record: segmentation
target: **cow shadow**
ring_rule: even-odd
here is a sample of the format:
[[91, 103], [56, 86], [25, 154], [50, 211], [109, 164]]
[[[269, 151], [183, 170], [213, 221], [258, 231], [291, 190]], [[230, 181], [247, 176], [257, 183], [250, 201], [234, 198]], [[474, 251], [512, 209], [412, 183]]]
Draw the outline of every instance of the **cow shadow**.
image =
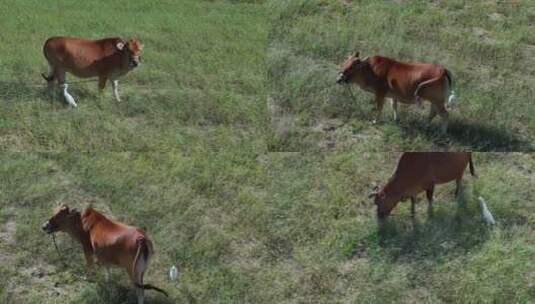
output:
[[521, 138], [503, 126], [486, 124], [475, 121], [467, 122], [461, 120], [451, 119], [449, 125], [447, 134], [444, 135], [440, 133], [439, 125], [436, 120], [430, 125], [424, 119], [413, 117], [408, 117], [406, 122], [399, 125], [404, 134], [409, 136], [414, 135], [422, 135], [435, 144], [439, 148], [447, 149], [452, 145], [466, 146], [467, 150], [484, 151], [533, 151], [535, 148], [530, 142]]
[[[91, 303], [114, 304], [118, 303], [131, 304], [137, 304], [137, 297], [135, 289], [124, 276], [126, 274], [115, 271], [111, 276], [109, 281], [102, 277], [100, 277], [94, 282], [94, 292], [86, 296], [81, 296]], [[164, 304], [173, 304], [177, 302], [171, 297], [168, 298], [155, 291], [149, 290], [145, 290], [145, 303]]]
[[477, 206], [467, 206], [465, 202], [459, 202], [455, 210], [451, 208], [441, 208], [435, 211], [433, 215], [429, 216], [425, 213], [419, 212], [413, 220], [410, 216], [400, 216], [392, 218], [378, 232], [378, 245], [386, 255], [395, 260], [402, 258], [406, 260], [434, 260], [449, 256], [463, 254], [484, 244], [489, 238], [491, 230], [481, 219]]
[[[49, 94], [46, 82], [41, 79], [41, 82], [30, 83], [26, 81], [0, 81], [0, 101], [5, 102], [33, 102], [36, 100], [47, 102], [57, 106], [63, 105], [68, 108], [68, 104], [64, 101], [60, 89], [55, 85], [53, 95]], [[76, 102], [88, 100], [98, 99], [98, 90], [95, 84], [89, 83], [75, 83], [69, 86], [68, 91], [75, 98]]]

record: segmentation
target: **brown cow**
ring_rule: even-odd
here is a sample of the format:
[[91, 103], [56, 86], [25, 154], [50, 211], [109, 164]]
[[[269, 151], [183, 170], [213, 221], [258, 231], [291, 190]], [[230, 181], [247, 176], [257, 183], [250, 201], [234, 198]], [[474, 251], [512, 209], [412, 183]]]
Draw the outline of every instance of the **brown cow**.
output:
[[151, 241], [142, 229], [112, 220], [91, 208], [85, 209], [82, 214], [75, 209], [71, 209], [63, 204], [56, 208], [53, 216], [43, 224], [42, 229], [49, 234], [59, 231], [65, 232], [82, 244], [88, 270], [91, 271], [93, 266], [93, 254], [99, 263], [106, 266], [116, 265], [125, 269], [136, 288], [138, 299], [138, 304], [142, 304], [144, 300], [144, 289], [154, 289], [168, 296], [165, 291], [149, 284], [143, 284], [143, 277], [153, 253], [153, 246]]
[[414, 217], [415, 210], [416, 195], [421, 192], [426, 191], [429, 206], [428, 210], [431, 215], [432, 210], [433, 196], [434, 188], [436, 184], [442, 184], [455, 180], [457, 185], [456, 192], [458, 198], [462, 192], [462, 178], [468, 163], [469, 165], [471, 174], [475, 176], [474, 168], [470, 152], [405, 152], [400, 158], [398, 164], [394, 173], [385, 186], [379, 189], [376, 187], [370, 196], [375, 198], [378, 219], [382, 222], [391, 212], [398, 203], [400, 201], [410, 198], [412, 203], [411, 212]]
[[98, 40], [90, 40], [78, 38], [64, 37], [51, 37], [45, 43], [43, 49], [43, 53], [49, 64], [49, 70], [48, 75], [41, 74], [48, 83], [50, 93], [53, 88], [53, 81], [57, 80], [63, 92], [63, 96], [70, 105], [77, 107], [73, 97], [67, 92], [66, 71], [76, 76], [84, 78], [99, 76], [99, 92], [102, 94], [106, 84], [107, 80], [111, 81], [116, 101], [120, 101], [118, 90], [118, 78], [136, 67], [140, 65], [140, 58], [143, 46], [137, 39], [130, 39], [126, 42], [117, 37]]
[[364, 90], [375, 94], [376, 114], [374, 124], [379, 118], [382, 110], [385, 97], [391, 97], [395, 120], [399, 121], [397, 102], [409, 104], [420, 103], [420, 98], [432, 102], [428, 119], [430, 123], [437, 113], [441, 116], [443, 121], [441, 131], [446, 134], [448, 121], [448, 114], [445, 105], [454, 101], [455, 97], [452, 87], [452, 80], [451, 73], [441, 65], [422, 62], [400, 62], [386, 57], [378, 56], [367, 57], [361, 60], [357, 51], [354, 55], [349, 56], [343, 64], [337, 80], [338, 84], [347, 84], [354, 83]]

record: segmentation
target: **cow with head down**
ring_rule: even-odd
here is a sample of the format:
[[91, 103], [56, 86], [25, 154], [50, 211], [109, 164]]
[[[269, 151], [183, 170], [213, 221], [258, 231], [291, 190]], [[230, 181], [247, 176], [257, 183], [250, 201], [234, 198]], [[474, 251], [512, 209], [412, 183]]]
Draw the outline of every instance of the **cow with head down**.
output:
[[392, 176], [386, 184], [380, 188], [376, 187], [369, 197], [374, 199], [374, 202], [377, 207], [377, 216], [381, 225], [399, 202], [410, 198], [412, 203], [411, 212], [413, 217], [415, 213], [416, 195], [425, 190], [429, 204], [428, 210], [431, 215], [432, 211], [433, 196], [435, 185], [440, 184], [447, 183], [455, 180], [457, 187], [455, 192], [458, 197], [462, 194], [462, 177], [468, 164], [471, 174], [475, 177], [475, 172], [470, 152], [405, 152], [400, 158], [397, 166]]
[[62, 204], [56, 208], [52, 217], [43, 224], [42, 228], [46, 233], [65, 232], [81, 244], [85, 256], [88, 273], [92, 270], [95, 256], [100, 265], [106, 266], [117, 266], [125, 269], [137, 290], [138, 304], [142, 304], [144, 300], [144, 289], [151, 289], [167, 294], [164, 290], [149, 284], [143, 284], [143, 278], [151, 258], [154, 252], [152, 242], [143, 230], [108, 218], [102, 214], [91, 208], [87, 208], [81, 213], [73, 208], [69, 208], [66, 204]]
[[117, 37], [95, 40], [67, 37], [52, 37], [47, 40], [44, 45], [43, 50], [44, 55], [49, 65], [49, 71], [47, 75], [43, 74], [42, 75], [48, 83], [48, 88], [51, 93], [53, 87], [54, 81], [57, 81], [62, 91], [64, 98], [71, 106], [76, 107], [77, 105], [74, 99], [67, 91], [68, 86], [66, 82], [66, 71], [80, 78], [98, 77], [99, 83], [99, 92], [102, 93], [109, 79], [112, 85], [114, 95], [116, 100], [120, 101], [118, 90], [118, 79], [130, 71], [139, 66], [143, 46], [138, 40], [133, 38], [126, 41]]
[[403, 62], [381, 56], [372, 56], [361, 59], [358, 52], [348, 57], [343, 64], [337, 79], [337, 84], [356, 84], [362, 89], [375, 95], [376, 114], [374, 122], [378, 120], [381, 114], [385, 97], [391, 98], [395, 121], [399, 121], [398, 108], [398, 102], [409, 104], [420, 104], [422, 100], [428, 100], [431, 104], [428, 120], [429, 122], [438, 114], [442, 119], [441, 131], [446, 134], [448, 122], [448, 113], [446, 109], [446, 103], [454, 102], [455, 96], [452, 89], [452, 77], [450, 72], [441, 65], [424, 62]]

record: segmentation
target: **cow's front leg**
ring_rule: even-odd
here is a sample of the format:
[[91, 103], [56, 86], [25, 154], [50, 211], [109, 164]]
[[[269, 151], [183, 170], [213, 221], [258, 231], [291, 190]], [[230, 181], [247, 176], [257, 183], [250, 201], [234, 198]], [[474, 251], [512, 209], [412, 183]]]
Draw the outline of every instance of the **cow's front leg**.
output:
[[416, 201], [416, 196], [411, 196], [411, 216], [414, 217], [415, 217], [416, 207], [417, 199]]
[[378, 93], [377, 95], [376, 93], [375, 100], [376, 109], [375, 119], [371, 122], [374, 124], [378, 122], [381, 115], [384, 103], [385, 94]]
[[99, 76], [99, 82], [98, 86], [99, 90], [99, 96], [101, 96], [103, 95], [106, 84], [107, 78], [106, 76]]
[[399, 122], [398, 104], [398, 100], [396, 98], [392, 98], [392, 107], [394, 114], [394, 120], [397, 122]]
[[456, 182], [456, 186], [455, 195], [457, 200], [460, 200], [464, 191], [462, 181], [462, 179], [457, 179]]
[[118, 91], [118, 80], [116, 79], [114, 80], [112, 80], [112, 84], [113, 92], [115, 98], [117, 102], [121, 101]]
[[93, 277], [95, 273], [93, 256], [93, 252], [89, 250], [84, 250], [84, 254], [86, 262], [86, 277], [88, 278]]

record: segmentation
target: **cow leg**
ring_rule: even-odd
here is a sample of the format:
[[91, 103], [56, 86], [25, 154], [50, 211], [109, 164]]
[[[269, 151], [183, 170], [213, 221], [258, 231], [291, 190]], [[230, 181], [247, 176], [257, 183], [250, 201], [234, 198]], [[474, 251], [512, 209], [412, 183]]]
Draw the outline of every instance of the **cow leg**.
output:
[[[138, 300], [138, 304], [143, 304], [144, 300], [144, 292], [143, 288], [138, 287], [137, 285], [143, 285], [142, 276], [139, 275], [140, 272], [138, 267], [135, 268], [132, 266], [134, 265], [130, 265], [126, 267], [127, 272], [134, 286]], [[139, 260], [138, 262], [138, 266], [139, 266]]]
[[394, 114], [394, 120], [397, 122], [399, 122], [398, 104], [398, 100], [396, 98], [392, 98], [392, 107]]
[[415, 211], [417, 200], [416, 201], [416, 196], [411, 196], [411, 216], [414, 217], [415, 217], [415, 212], [417, 211]]
[[63, 96], [65, 101], [70, 105], [74, 107], [78, 107], [73, 97], [68, 93], [67, 88], [68, 90], [68, 85], [66, 82], [66, 72], [64, 71], [56, 71], [56, 76], [58, 80], [59, 86], [62, 91]]
[[433, 184], [426, 190], [426, 194], [428, 201], [428, 215], [431, 217], [433, 214], [433, 198], [434, 188], [434, 184]]
[[[129, 273], [132, 280], [135, 284], [143, 285], [143, 281], [144, 273], [147, 267], [147, 262], [144, 257], [143, 255], [140, 255], [138, 260], [137, 261], [135, 266], [131, 267], [129, 267]], [[143, 304], [144, 302], [144, 289], [137, 286], [135, 286], [138, 300], [138, 304]]]
[[47, 77], [45, 78], [47, 82], [47, 93], [52, 97], [53, 97], [54, 89], [54, 82], [56, 79], [56, 74], [55, 70], [53, 66], [49, 64], [48, 70]]
[[145, 289], [141, 288], [136, 287], [136, 291], [138, 300], [138, 304], [143, 304], [144, 302], [144, 290]]
[[375, 118], [372, 122], [373, 124], [377, 123], [381, 115], [384, 103], [385, 94], [376, 94], [375, 99], [376, 109], [376, 114]]
[[449, 115], [446, 109], [445, 108], [444, 103], [443, 103], [438, 106], [438, 112], [442, 119], [442, 123], [441, 130], [442, 134], [446, 134], [448, 126], [448, 117]]
[[107, 78], [106, 76], [99, 76], [99, 81], [98, 85], [99, 91], [99, 95], [101, 96], [103, 95], [106, 84]]
[[117, 102], [121, 101], [118, 91], [118, 81], [119, 80], [116, 79], [112, 80], [112, 84], [113, 92], [115, 98]]
[[90, 250], [84, 249], [84, 255], [86, 262], [86, 271], [87, 277], [93, 277], [94, 273], [94, 267], [93, 252]]
[[[144, 300], [144, 289], [142, 288], [138, 288], [137, 290], [138, 304], [143, 304]], [[143, 278], [144, 272], [140, 272], [139, 275], [139, 284], [143, 285]]]
[[433, 103], [431, 103], [430, 111], [429, 113], [428, 120], [429, 125], [433, 119], [437, 114], [437, 108], [435, 104]]
[[462, 179], [457, 179], [456, 182], [456, 188], [455, 193], [457, 201], [458, 200], [461, 198], [464, 191], [462, 181]]

